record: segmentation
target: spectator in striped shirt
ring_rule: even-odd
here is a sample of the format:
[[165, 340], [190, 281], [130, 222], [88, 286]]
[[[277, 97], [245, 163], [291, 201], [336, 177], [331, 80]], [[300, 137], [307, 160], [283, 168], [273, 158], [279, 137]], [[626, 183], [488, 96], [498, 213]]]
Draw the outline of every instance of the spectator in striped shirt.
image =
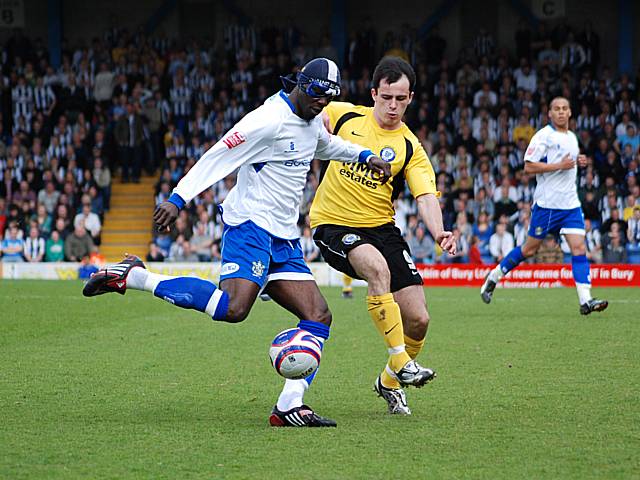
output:
[[33, 96], [35, 111], [43, 113], [48, 119], [56, 105], [56, 96], [51, 86], [44, 84], [44, 80], [42, 76], [38, 76], [36, 80], [36, 85], [33, 90]]
[[474, 44], [474, 49], [477, 57], [490, 56], [492, 55], [494, 50], [495, 44], [494, 40], [491, 34], [484, 29], [480, 29], [475, 39]]
[[38, 227], [32, 223], [30, 228], [29, 235], [25, 241], [24, 248], [24, 256], [27, 262], [42, 262], [45, 254], [45, 240], [40, 235]]
[[25, 76], [20, 76], [18, 79], [17, 85], [12, 89], [11, 94], [13, 105], [13, 113], [16, 120], [20, 115], [30, 120], [33, 109], [33, 90], [26, 82]]
[[187, 122], [188, 122], [191, 111], [192, 91], [184, 82], [184, 75], [182, 70], [180, 67], [174, 79], [174, 86], [170, 91], [170, 95], [176, 127], [178, 129], [184, 134], [186, 133]]

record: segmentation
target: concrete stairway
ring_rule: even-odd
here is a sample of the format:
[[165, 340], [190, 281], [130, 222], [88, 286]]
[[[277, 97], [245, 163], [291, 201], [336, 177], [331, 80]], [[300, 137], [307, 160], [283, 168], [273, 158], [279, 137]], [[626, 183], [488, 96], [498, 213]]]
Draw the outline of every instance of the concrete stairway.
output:
[[154, 177], [142, 177], [139, 184], [131, 183], [123, 184], [115, 177], [112, 186], [112, 192], [110, 210], [105, 216], [102, 232], [102, 243], [100, 251], [109, 263], [116, 262], [122, 259], [125, 252], [137, 255], [144, 259], [148, 251], [148, 244], [152, 239], [152, 216], [155, 204], [154, 199], [154, 185], [158, 179]]

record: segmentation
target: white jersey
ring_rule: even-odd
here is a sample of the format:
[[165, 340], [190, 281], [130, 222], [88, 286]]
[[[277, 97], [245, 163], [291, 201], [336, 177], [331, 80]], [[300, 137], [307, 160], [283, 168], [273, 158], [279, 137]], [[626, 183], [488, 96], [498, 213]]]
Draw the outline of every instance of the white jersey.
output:
[[314, 158], [347, 162], [357, 162], [361, 156], [363, 161], [372, 153], [362, 147], [346, 141], [327, 132], [319, 115], [308, 122], [295, 114], [293, 106], [285, 93], [281, 91], [266, 100], [264, 104], [244, 117], [212, 147], [199, 160], [180, 181], [173, 192], [181, 197], [187, 203], [200, 193], [239, 168], [237, 182], [222, 204], [224, 222], [229, 225], [237, 225], [250, 220], [274, 236], [285, 239], [297, 239], [300, 235], [297, 224], [301, 199], [311, 162]]
[[[577, 175], [577, 166], [568, 170], [559, 170], [546, 173], [536, 174], [537, 184], [534, 195], [534, 203], [543, 208], [558, 209], [573, 209], [581, 206], [577, 193], [576, 179]], [[554, 164], [560, 163], [568, 153], [571, 159], [576, 161], [579, 153], [579, 147], [577, 139], [574, 133], [569, 130], [565, 133], [555, 130], [551, 125], [547, 125], [536, 133], [531, 140], [524, 157], [524, 161]]]

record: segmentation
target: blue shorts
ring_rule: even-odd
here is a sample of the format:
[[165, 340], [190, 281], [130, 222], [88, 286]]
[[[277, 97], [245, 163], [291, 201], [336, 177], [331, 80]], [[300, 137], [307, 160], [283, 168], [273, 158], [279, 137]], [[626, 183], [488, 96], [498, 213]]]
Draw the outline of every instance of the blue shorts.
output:
[[585, 226], [583, 213], [581, 207], [577, 207], [573, 209], [551, 209], [539, 207], [536, 203], [533, 208], [531, 218], [528, 235], [534, 238], [543, 239], [549, 234], [557, 235], [562, 234], [578, 234], [585, 235]]
[[248, 221], [236, 226], [224, 225], [221, 246], [222, 265], [220, 275], [220, 281], [232, 278], [243, 278], [258, 284], [261, 288], [268, 282], [272, 280], [315, 280], [303, 257], [303, 253], [298, 239], [290, 240], [281, 239], [272, 235], [252, 222]]

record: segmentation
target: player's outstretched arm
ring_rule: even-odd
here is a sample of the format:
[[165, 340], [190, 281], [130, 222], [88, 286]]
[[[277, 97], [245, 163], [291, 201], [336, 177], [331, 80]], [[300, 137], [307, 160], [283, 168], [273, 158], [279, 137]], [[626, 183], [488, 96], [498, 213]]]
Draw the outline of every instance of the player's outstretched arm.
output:
[[427, 228], [438, 245], [446, 252], [452, 255], [456, 255], [457, 246], [455, 238], [451, 232], [444, 230], [442, 215], [438, 199], [435, 194], [429, 193], [418, 196], [416, 200], [418, 207], [418, 211]]
[[265, 160], [265, 154], [271, 147], [278, 125], [269, 115], [269, 111], [262, 107], [249, 113], [208, 150], [179, 182], [168, 201], [162, 203], [156, 208], [153, 218], [159, 231], [166, 231], [175, 221], [180, 210], [196, 196], [246, 163], [254, 163]]
[[[264, 106], [250, 112], [234, 126], [216, 143], [208, 150], [179, 182], [173, 193], [179, 195], [184, 203], [188, 203], [203, 191], [224, 178], [243, 165], [249, 163], [255, 163], [269, 160], [268, 153], [274, 141], [280, 123], [273, 118], [273, 111]], [[184, 205], [179, 201], [175, 203], [180, 210]]]

